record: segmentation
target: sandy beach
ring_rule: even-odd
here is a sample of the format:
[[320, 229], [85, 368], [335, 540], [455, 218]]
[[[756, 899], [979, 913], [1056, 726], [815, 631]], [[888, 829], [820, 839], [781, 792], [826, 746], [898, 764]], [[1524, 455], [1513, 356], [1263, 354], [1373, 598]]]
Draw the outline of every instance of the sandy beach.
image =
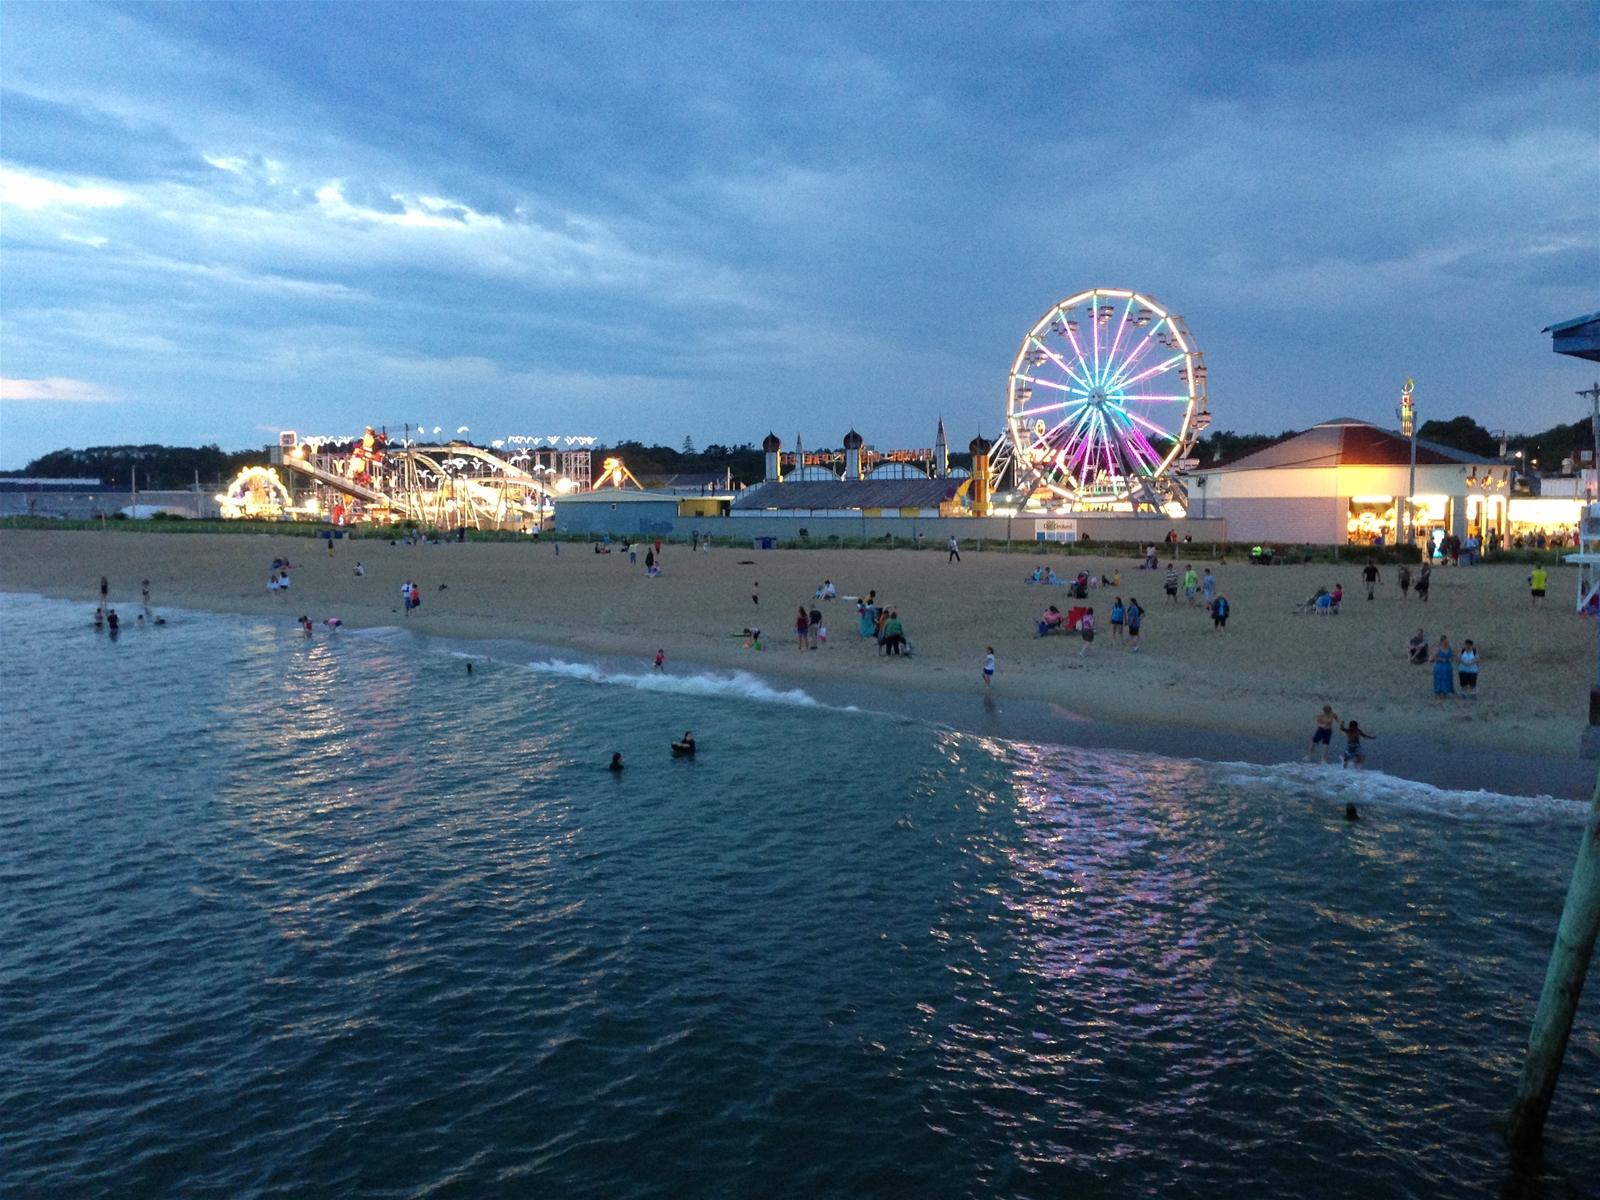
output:
[[[1305, 739], [1323, 702], [1381, 736], [1428, 738], [1442, 744], [1557, 758], [1576, 757], [1594, 659], [1594, 625], [1571, 611], [1569, 571], [1554, 572], [1550, 599], [1531, 607], [1524, 566], [1438, 569], [1428, 603], [1402, 599], [1390, 566], [1373, 602], [1366, 601], [1357, 563], [1261, 568], [1195, 558], [1196, 570], [1210, 565], [1233, 609], [1225, 631], [1217, 634], [1201, 607], [1167, 603], [1161, 577], [1128, 560], [967, 552], [958, 564], [936, 551], [665, 549], [663, 574], [653, 579], [621, 552], [598, 556], [579, 544], [492, 543], [413, 546], [370, 540], [335, 543], [287, 537], [31, 531], [0, 531], [0, 588], [79, 600], [95, 599], [101, 574], [110, 579], [112, 604], [136, 613], [141, 578], [151, 579], [153, 606], [293, 617], [339, 617], [348, 627], [403, 625], [458, 638], [520, 638], [594, 653], [697, 663], [807, 681], [845, 681], [902, 691], [980, 693], [985, 647], [996, 648], [995, 696], [1044, 702], [1087, 717], [1129, 725], [1172, 725], [1282, 741]], [[1067, 589], [1025, 582], [1036, 564], [1122, 577], [1120, 586], [1090, 592], [1101, 629], [1086, 658], [1076, 635], [1037, 637], [1037, 619], [1048, 603], [1068, 610]], [[1419, 626], [1430, 638], [1475, 639], [1483, 659], [1479, 700], [1433, 698], [1430, 668], [1407, 663], [1404, 643]], [[860, 637], [853, 597], [871, 590], [899, 612], [916, 653], [911, 659], [879, 656], [874, 641]], [[821, 603], [829, 639], [816, 653], [796, 649], [795, 614], [831, 578], [842, 599]], [[1108, 615], [1113, 594], [1138, 598], [1147, 611], [1139, 655], [1111, 639]], [[1296, 602], [1333, 583], [1343, 583], [1347, 600], [1336, 618], [1293, 614]], [[270, 596], [265, 587], [271, 562], [286, 555], [294, 566], [289, 594]], [[418, 584], [424, 603], [408, 618], [400, 607], [400, 587], [408, 578]], [[747, 646], [749, 626], [762, 629], [763, 650]]]

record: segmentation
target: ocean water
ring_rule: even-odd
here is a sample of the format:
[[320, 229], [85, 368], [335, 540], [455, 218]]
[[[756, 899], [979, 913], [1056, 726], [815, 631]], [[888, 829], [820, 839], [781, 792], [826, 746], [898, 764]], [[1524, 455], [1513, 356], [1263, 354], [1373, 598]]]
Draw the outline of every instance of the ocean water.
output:
[[[1600, 1175], [1600, 983], [1590, 981], [1548, 1128], [1546, 1161], [1527, 1179], [1509, 1172], [1499, 1137], [1577, 842], [1583, 805], [1441, 791], [1372, 774], [1206, 763], [1003, 741], [825, 704], [752, 677], [689, 670], [667, 678], [516, 646], [447, 644], [393, 629], [301, 637], [284, 621], [175, 612], [168, 627], [95, 634], [86, 605], [0, 594], [0, 1192], [7, 1196], [1356, 1196], [1593, 1195]], [[702, 752], [674, 761], [666, 743], [692, 727]], [[619, 779], [603, 769], [615, 749], [628, 765]]]

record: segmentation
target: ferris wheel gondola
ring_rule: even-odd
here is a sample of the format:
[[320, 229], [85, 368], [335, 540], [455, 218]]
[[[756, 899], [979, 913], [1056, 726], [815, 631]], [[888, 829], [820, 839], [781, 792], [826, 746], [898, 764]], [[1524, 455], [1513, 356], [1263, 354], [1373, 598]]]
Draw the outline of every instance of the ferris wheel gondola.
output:
[[1067, 298], [1045, 313], [1024, 336], [1008, 380], [1006, 452], [1018, 501], [1051, 507], [1159, 510], [1186, 498], [1178, 474], [1196, 464], [1190, 456], [1199, 433], [1209, 424], [1204, 358], [1183, 320], [1147, 296], [1125, 289], [1092, 289]]

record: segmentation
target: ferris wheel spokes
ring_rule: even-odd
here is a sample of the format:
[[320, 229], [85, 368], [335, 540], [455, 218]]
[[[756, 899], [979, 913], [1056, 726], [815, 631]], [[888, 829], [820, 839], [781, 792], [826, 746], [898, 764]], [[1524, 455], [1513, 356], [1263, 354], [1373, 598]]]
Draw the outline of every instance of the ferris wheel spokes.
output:
[[[1159, 507], [1183, 496], [1182, 486], [1168, 474], [1207, 422], [1203, 361], [1182, 320], [1145, 296], [1127, 289], [1095, 289], [1072, 296], [1052, 308], [1027, 333], [1014, 363], [1008, 401], [1008, 427], [1000, 452], [1007, 456], [1022, 500], [1041, 497], [1100, 506]], [[1167, 352], [1152, 357], [1157, 346]]]

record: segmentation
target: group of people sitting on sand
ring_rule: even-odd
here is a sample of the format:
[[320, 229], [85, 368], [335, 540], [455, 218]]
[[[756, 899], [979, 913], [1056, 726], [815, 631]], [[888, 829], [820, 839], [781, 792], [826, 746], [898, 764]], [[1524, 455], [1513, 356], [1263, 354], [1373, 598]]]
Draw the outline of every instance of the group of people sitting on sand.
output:
[[1294, 614], [1313, 612], [1320, 616], [1337, 615], [1344, 596], [1342, 583], [1336, 583], [1331, 590], [1325, 585], [1318, 588], [1314, 594], [1303, 602], [1295, 605]]

